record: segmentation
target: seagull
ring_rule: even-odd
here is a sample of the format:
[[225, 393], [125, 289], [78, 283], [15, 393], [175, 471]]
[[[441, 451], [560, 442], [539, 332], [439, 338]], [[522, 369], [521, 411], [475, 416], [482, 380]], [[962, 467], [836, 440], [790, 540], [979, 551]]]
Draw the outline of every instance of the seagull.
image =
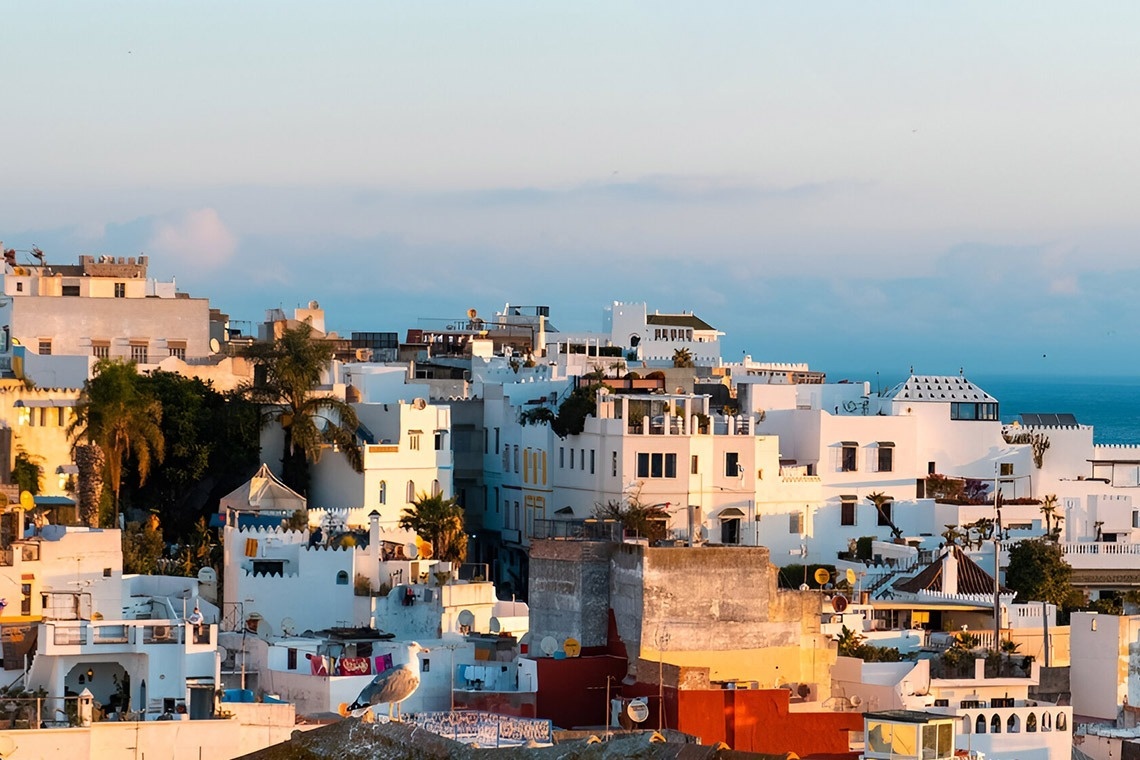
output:
[[418, 653], [431, 651], [415, 642], [409, 642], [406, 646], [406, 662], [396, 664], [380, 673], [362, 690], [354, 702], [345, 709], [350, 713], [379, 704], [387, 703], [389, 720], [393, 717], [393, 709], [395, 708], [398, 720], [402, 716], [399, 705], [416, 691], [420, 683], [420, 669]]

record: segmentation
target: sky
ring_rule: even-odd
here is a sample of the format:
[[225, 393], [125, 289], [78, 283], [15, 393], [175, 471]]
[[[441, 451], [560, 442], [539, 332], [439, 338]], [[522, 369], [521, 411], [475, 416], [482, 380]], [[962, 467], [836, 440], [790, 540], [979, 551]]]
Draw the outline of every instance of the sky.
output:
[[423, 318], [454, 318], [473, 308], [488, 314], [508, 303], [550, 305], [553, 324], [566, 330], [600, 329], [602, 308], [612, 301], [646, 301], [652, 311], [691, 310], [725, 332], [723, 356], [809, 364], [831, 372], [1001, 373], [1036, 375], [1140, 375], [1140, 214], [1140, 59], [1135, 55], [1140, 4], [836, 2], [478, 2], [111, 2], [6, 3], [0, 88], [0, 238], [8, 248], [42, 247], [49, 262], [73, 263], [80, 253], [151, 256], [151, 273], [245, 321], [258, 323], [267, 309], [321, 302], [332, 330], [404, 331]]

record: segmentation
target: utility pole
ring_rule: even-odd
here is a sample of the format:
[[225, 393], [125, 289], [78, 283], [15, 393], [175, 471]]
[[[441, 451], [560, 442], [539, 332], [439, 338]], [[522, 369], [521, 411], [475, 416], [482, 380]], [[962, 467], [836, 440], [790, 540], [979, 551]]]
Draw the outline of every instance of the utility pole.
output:
[[994, 489], [995, 522], [994, 529], [994, 600], [993, 604], [994, 626], [994, 652], [999, 652], [1001, 643], [1000, 636], [1001, 616], [999, 575], [1000, 569], [1001, 533], [1001, 492], [999, 487], [1000, 461], [995, 466]]

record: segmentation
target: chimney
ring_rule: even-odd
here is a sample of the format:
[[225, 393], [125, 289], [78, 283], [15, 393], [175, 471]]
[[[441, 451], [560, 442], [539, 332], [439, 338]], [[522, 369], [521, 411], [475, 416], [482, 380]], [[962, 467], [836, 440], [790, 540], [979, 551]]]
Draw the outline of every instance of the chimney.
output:
[[958, 561], [956, 557], [954, 546], [947, 546], [942, 557], [942, 592], [948, 594], [958, 594]]

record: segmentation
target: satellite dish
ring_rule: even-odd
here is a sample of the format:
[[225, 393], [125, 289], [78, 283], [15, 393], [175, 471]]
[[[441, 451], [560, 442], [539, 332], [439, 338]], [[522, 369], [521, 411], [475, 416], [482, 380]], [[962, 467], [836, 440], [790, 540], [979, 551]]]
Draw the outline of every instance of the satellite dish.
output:
[[425, 409], [427, 405], [427, 401], [422, 398], [418, 397], [413, 399], [412, 405], [416, 410], [421, 410]]
[[644, 699], [640, 698], [631, 700], [626, 709], [627, 714], [631, 720], [637, 723], [645, 722], [649, 715], [649, 710], [648, 705]]
[[860, 706], [863, 701], [861, 697], [857, 694], [849, 697], [848, 700], [852, 707], [856, 707]]
[[467, 312], [468, 318], [474, 320], [477, 316], [477, 310], [474, 308], [469, 308]]
[[542, 652], [548, 656], [553, 655], [558, 649], [557, 641], [552, 636], [545, 636], [540, 643], [540, 648]]
[[470, 610], [464, 609], [459, 614], [457, 618], [459, 625], [468, 627], [469, 628], [475, 623], [475, 616]]
[[220, 343], [217, 338], [210, 338], [209, 346], [211, 353], [216, 353], [220, 352], [221, 348]]
[[856, 584], [857, 578], [856, 574], [854, 570], [850, 568], [848, 568], [845, 575], [847, 582], [850, 586], [854, 586]]
[[225, 662], [230, 658], [231, 654], [227, 648], [223, 646], [218, 646], [217, 651], [218, 657], [220, 661]]
[[308, 309], [312, 310], [316, 310], [320, 308], [319, 302], [316, 300], [310, 300], [308, 304]]
[[405, 545], [405, 555], [410, 559], [417, 559], [419, 551], [417, 545], [414, 541]]
[[20, 492], [19, 499], [20, 505], [24, 510], [28, 511], [33, 509], [35, 505], [34, 502], [34, 497], [32, 493], [26, 490]]
[[571, 637], [565, 640], [563, 644], [563, 650], [566, 654], [566, 656], [571, 658], [580, 656], [581, 650], [581, 646], [579, 641]]
[[285, 617], [281, 622], [281, 631], [283, 635], [291, 636], [295, 633], [296, 627], [295, 621], [290, 617]]
[[814, 573], [813, 577], [816, 582], [821, 585], [828, 583], [830, 579], [830, 572], [823, 568], [819, 568]]
[[848, 608], [848, 599], [842, 595], [838, 594], [832, 598], [831, 603], [833, 610], [837, 613], [842, 613]]
[[199, 581], [207, 583], [211, 583], [217, 581], [217, 574], [213, 567], [204, 567], [199, 570], [197, 576]]
[[800, 591], [808, 591], [810, 590], [810, 586], [805, 583], [803, 583], [798, 587]]
[[501, 628], [501, 623], [497, 617], [491, 617], [489, 624], [489, 629], [491, 633], [500, 633], [502, 629]]

